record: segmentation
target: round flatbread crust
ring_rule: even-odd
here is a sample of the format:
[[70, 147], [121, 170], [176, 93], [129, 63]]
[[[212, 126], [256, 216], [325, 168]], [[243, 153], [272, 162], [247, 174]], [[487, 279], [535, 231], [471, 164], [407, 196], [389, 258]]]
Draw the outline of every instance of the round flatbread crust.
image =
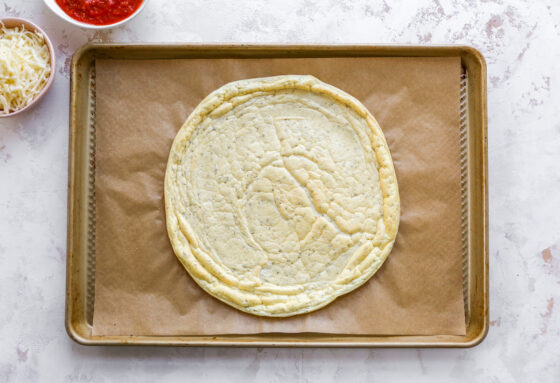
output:
[[165, 178], [165, 204], [168, 234], [175, 253], [193, 279], [212, 296], [244, 312], [262, 316], [285, 317], [314, 311], [362, 285], [379, 269], [392, 249], [399, 226], [400, 205], [397, 181], [389, 149], [379, 126], [367, 109], [354, 97], [311, 76], [288, 75], [237, 81], [225, 85], [210, 94], [194, 110], [179, 131], [171, 147]]

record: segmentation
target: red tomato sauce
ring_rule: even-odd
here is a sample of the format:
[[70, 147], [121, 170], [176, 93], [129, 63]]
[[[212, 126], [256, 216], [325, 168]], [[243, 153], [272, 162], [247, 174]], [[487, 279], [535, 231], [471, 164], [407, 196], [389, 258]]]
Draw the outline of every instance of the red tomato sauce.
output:
[[70, 16], [75, 19], [82, 22], [97, 25], [107, 25], [116, 23], [127, 18], [137, 10], [144, 0], [55, 0], [62, 10]]

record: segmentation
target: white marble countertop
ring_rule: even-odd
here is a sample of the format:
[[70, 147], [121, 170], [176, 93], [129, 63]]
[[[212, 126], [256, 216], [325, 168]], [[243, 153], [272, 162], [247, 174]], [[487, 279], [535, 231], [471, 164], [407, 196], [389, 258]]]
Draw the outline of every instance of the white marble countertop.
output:
[[[203, 377], [206, 382], [224, 379], [239, 381], [338, 381], [345, 378], [371, 381], [409, 377], [416, 382], [520, 381], [560, 382], [560, 5], [559, 1], [499, 0], [494, 2], [462, 1], [317, 1], [270, 1], [268, 5], [255, 1], [151, 0], [139, 16], [123, 27], [105, 32], [84, 31], [60, 20], [38, 0], [0, 0], [0, 16], [21, 16], [40, 24], [55, 43], [58, 61], [57, 78], [49, 94], [34, 111], [16, 118], [0, 120], [0, 351], [0, 382], [186, 381], [190, 378]], [[69, 67], [71, 55], [80, 45], [93, 40], [123, 42], [247, 42], [469, 44], [479, 49], [487, 58], [488, 72], [490, 213], [490, 332], [484, 343], [472, 349], [397, 349], [353, 350], [313, 349], [119, 348], [83, 347], [70, 340], [63, 327], [64, 315]]]

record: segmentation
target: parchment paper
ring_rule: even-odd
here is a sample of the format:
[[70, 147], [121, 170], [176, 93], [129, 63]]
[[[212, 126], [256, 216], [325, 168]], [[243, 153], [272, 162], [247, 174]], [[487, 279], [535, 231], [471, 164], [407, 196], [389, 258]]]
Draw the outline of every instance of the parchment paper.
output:
[[[96, 61], [96, 196], [97, 202], [96, 275], [93, 334], [98, 335], [171, 335], [282, 332], [310, 332], [360, 334], [465, 334], [461, 268], [461, 236], [459, 122], [460, 58], [348, 58], [324, 59], [220, 59]], [[286, 319], [266, 319], [242, 313], [213, 298], [198, 287], [176, 259], [166, 233], [163, 194], [163, 182], [169, 149], [176, 132], [196, 105], [213, 90], [233, 80], [281, 74], [310, 74], [347, 92], [361, 100], [377, 119], [385, 133], [396, 168], [402, 207], [401, 223], [395, 246], [384, 265], [365, 285], [316, 312]]]

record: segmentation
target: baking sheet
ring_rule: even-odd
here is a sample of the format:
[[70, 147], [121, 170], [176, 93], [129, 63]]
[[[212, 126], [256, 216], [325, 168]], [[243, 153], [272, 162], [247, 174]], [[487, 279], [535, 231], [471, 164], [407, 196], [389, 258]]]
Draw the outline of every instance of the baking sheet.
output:
[[[93, 335], [148, 335], [243, 334], [269, 332], [320, 332], [324, 333], [404, 335], [465, 334], [461, 268], [461, 198], [459, 152], [459, 100], [460, 58], [443, 58], [253, 59], [139, 60], [96, 60], [96, 67], [96, 168], [97, 227], [96, 244], [96, 286]], [[163, 203], [163, 180], [169, 147], [175, 134], [191, 111], [209, 92], [230, 81], [238, 79], [279, 74], [311, 74], [348, 92], [361, 100], [376, 117], [385, 133], [395, 163], [401, 196], [402, 211], [401, 224], [394, 250], [381, 270], [364, 286], [317, 312], [287, 319], [258, 318], [237, 311], [207, 295], [190, 278], [173, 255], [166, 233]]]

